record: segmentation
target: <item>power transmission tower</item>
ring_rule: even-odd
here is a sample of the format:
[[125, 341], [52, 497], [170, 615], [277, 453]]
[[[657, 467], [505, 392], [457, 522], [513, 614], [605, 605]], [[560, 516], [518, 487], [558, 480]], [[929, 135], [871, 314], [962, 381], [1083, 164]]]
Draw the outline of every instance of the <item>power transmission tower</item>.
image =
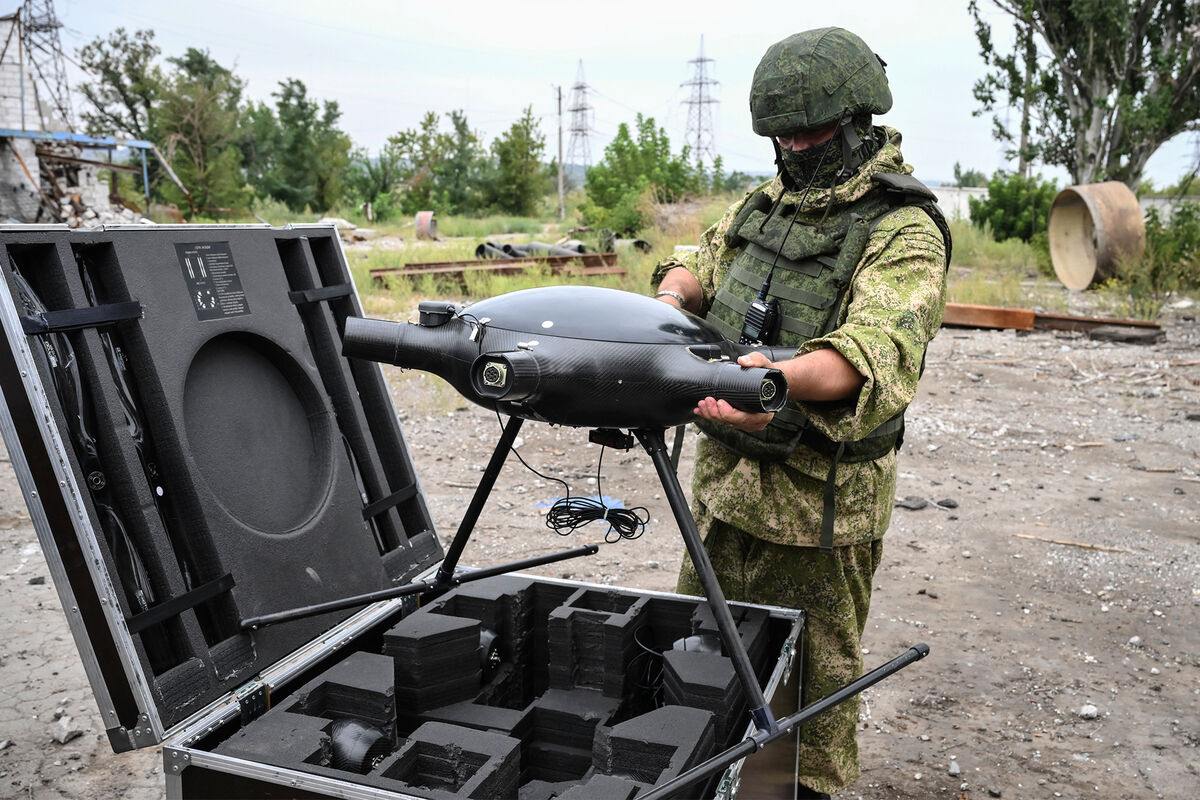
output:
[[563, 145], [563, 108], [562, 85], [556, 87], [557, 111], [557, 182], [558, 204], [558, 220], [563, 220], [565, 216], [564, 167], [563, 160], [564, 156]]
[[704, 55], [704, 39], [701, 35], [699, 55], [688, 62], [693, 68], [692, 78], [680, 85], [691, 89], [690, 97], [684, 102], [688, 110], [687, 130], [684, 139], [691, 147], [694, 158], [699, 162], [706, 162], [711, 166], [716, 157], [711, 105], [720, 102], [712, 96], [711, 88], [719, 84], [709, 74], [709, 66], [714, 60]]
[[570, 140], [568, 148], [567, 163], [589, 167], [591, 162], [590, 157], [589, 132], [591, 128], [590, 114], [593, 109], [589, 102], [588, 93], [590, 87], [585, 81], [581, 59], [578, 65], [576, 81], [572, 87], [570, 106], [567, 110], [571, 112]]
[[[48, 130], [61, 126], [71, 130], [74, 126], [69, 89], [60, 35], [62, 25], [55, 12], [53, 0], [25, 0], [20, 10], [21, 35], [30, 74], [33, 81], [43, 129]], [[51, 119], [53, 114], [59, 119]]]

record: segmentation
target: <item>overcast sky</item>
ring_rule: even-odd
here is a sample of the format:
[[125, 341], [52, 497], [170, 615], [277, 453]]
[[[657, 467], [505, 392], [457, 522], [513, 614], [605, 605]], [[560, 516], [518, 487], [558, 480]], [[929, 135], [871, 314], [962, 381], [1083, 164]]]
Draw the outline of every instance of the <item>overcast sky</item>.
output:
[[[248, 81], [248, 95], [266, 101], [280, 79], [295, 77], [304, 80], [313, 96], [339, 101], [345, 129], [357, 143], [375, 150], [396, 130], [414, 126], [426, 110], [464, 109], [471, 124], [489, 141], [531, 104], [547, 136], [549, 157], [557, 144], [554, 85], [563, 84], [565, 105], [581, 59], [594, 108], [591, 148], [594, 163], [618, 126], [639, 111], [657, 119], [677, 148], [686, 130], [688, 59], [696, 56], [702, 34], [716, 80], [715, 141], [728, 169], [763, 172], [771, 168], [771, 146], [751, 132], [747, 96], [752, 72], [765, 47], [791, 33], [811, 27], [842, 25], [860, 34], [887, 63], [895, 104], [882, 121], [903, 131], [905, 155], [925, 180], [950, 180], [955, 162], [989, 171], [1004, 165], [1001, 147], [991, 139], [988, 119], [973, 117], [972, 83], [983, 73], [965, 0], [866, 0], [812, 3], [799, 0], [720, 2], [526, 2], [330, 0], [204, 0], [200, 3], [153, 0], [59, 0], [57, 7], [65, 25], [64, 44], [72, 58], [78, 46], [117, 27], [154, 29], [165, 56], [182, 52], [188, 45], [206, 49]], [[1181, 137], [1162, 148], [1150, 163], [1147, 175], [1159, 183], [1173, 182], [1195, 160], [1195, 137]], [[1066, 173], [1045, 169], [1046, 174], [1064, 182]], [[997, 35], [1009, 26], [997, 12]]]

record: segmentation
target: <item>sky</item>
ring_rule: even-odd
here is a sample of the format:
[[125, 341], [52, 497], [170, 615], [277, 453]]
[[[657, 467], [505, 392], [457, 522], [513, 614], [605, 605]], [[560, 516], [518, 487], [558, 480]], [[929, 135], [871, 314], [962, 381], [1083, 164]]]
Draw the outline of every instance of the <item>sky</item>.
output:
[[[593, 107], [589, 140], [593, 164], [621, 122], [631, 122], [638, 111], [655, 118], [678, 148], [687, 129], [687, 81], [702, 38], [713, 76], [715, 142], [727, 170], [767, 173], [772, 167], [771, 145], [751, 132], [748, 105], [749, 82], [761, 54], [772, 42], [804, 29], [837, 24], [857, 32], [888, 63], [894, 108], [878, 121], [902, 130], [904, 155], [924, 181], [951, 181], [955, 162], [986, 171], [1008, 166], [1001, 146], [992, 139], [990, 118], [973, 116], [972, 84], [984, 73], [965, 0], [860, 0], [840, 3], [799, 0], [768, 2], [634, 2], [619, 0], [597, 3], [525, 1], [292, 0], [173, 2], [166, 0], [57, 0], [65, 50], [72, 59], [81, 45], [118, 27], [154, 29], [165, 56], [178, 54], [190, 46], [202, 48], [247, 80], [249, 97], [268, 101], [279, 80], [295, 76], [306, 83], [312, 96], [339, 102], [343, 127], [358, 145], [377, 150], [397, 130], [414, 127], [426, 111], [464, 110], [473, 128], [490, 141], [531, 105], [547, 138], [547, 158], [557, 147], [556, 86], [563, 85], [565, 108], [581, 60]], [[1192, 134], [1168, 142], [1151, 160], [1146, 175], [1160, 185], [1173, 182], [1194, 163], [1199, 145]], [[992, 12], [999, 41], [1011, 36], [1005, 16]], [[1065, 184], [1066, 172], [1042, 167], [1044, 175]], [[75, 82], [83, 74], [69, 64]]]

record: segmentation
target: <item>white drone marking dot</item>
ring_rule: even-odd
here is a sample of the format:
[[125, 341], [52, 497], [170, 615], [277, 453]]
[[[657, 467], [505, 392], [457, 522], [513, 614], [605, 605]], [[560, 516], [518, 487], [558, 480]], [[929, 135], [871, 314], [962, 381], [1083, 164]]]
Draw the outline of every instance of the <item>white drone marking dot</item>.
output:
[[541, 327], [545, 329], [549, 329], [549, 328], [553, 327], [554, 323], [552, 320], [547, 320], [542, 322]]

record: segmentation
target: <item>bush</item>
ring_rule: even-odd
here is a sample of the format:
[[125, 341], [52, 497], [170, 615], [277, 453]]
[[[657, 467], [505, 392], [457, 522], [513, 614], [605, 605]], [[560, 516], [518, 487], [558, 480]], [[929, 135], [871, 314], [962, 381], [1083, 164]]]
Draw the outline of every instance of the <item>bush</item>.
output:
[[989, 227], [996, 241], [1016, 238], [1029, 243], [1036, 234], [1046, 230], [1050, 206], [1057, 191], [1055, 183], [1036, 177], [1026, 178], [1014, 173], [997, 171], [987, 183], [988, 195], [984, 199], [968, 198], [972, 224], [980, 228]]
[[581, 206], [582, 217], [589, 225], [606, 227], [621, 233], [633, 233], [645, 227], [649, 222], [644, 210], [648, 201], [674, 202], [708, 188], [708, 180], [702, 168], [691, 163], [689, 149], [685, 146], [679, 154], [672, 154], [666, 130], [657, 126], [654, 119], [638, 114], [632, 134], [629, 125], [621, 122], [615, 137], [606, 147], [603, 159], [587, 171], [586, 186], [587, 201]]
[[1118, 277], [1133, 297], [1148, 297], [1159, 303], [1171, 292], [1200, 290], [1200, 202], [1183, 202], [1174, 207], [1170, 219], [1164, 222], [1158, 208], [1151, 208], [1146, 215], [1146, 248], [1142, 257], [1124, 260], [1119, 264]]
[[1181, 288], [1192, 289], [1200, 287], [1200, 202], [1182, 202], [1176, 205], [1168, 222], [1163, 223], [1157, 208], [1151, 208], [1147, 214], [1147, 244], [1163, 259], [1176, 265], [1176, 272]]

